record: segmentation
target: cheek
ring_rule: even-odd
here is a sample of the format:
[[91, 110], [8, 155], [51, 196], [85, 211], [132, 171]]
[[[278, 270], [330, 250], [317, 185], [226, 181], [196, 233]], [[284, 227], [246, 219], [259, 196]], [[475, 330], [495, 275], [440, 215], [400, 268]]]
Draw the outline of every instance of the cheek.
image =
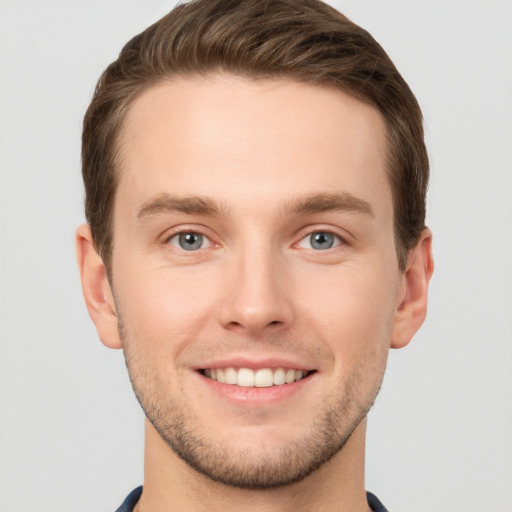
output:
[[343, 364], [350, 360], [357, 361], [365, 354], [380, 353], [389, 348], [396, 297], [396, 283], [392, 272], [383, 269], [378, 265], [361, 269], [340, 268], [323, 277], [317, 276], [314, 286], [310, 286], [302, 291], [304, 308], [301, 316], [316, 327], [321, 338], [339, 355], [338, 364]]
[[152, 271], [139, 271], [128, 279], [124, 278], [119, 282], [126, 283], [123, 287], [116, 287], [117, 303], [131, 337], [137, 342], [142, 340], [147, 345], [151, 345], [154, 350], [177, 352], [191, 340], [195, 339], [198, 333], [212, 317], [212, 305], [215, 304], [216, 288], [208, 276], [199, 276], [192, 272]]

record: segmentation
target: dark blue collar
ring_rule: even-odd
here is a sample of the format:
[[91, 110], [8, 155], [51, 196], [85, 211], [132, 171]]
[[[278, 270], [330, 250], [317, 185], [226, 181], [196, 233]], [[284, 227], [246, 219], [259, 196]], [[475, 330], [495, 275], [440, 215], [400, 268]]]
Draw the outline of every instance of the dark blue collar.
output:
[[[117, 510], [116, 512], [132, 512], [142, 493], [142, 485], [131, 492], [127, 497], [123, 503]], [[376, 496], [369, 492], [367, 492], [367, 498], [368, 504], [373, 512], [388, 512], [388, 511]]]

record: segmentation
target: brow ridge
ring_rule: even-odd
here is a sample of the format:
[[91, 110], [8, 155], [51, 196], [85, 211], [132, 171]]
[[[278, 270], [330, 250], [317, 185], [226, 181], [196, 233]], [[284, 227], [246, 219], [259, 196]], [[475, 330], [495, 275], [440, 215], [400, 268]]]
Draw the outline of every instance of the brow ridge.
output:
[[[286, 215], [295, 215], [319, 213], [330, 211], [343, 211], [361, 213], [374, 216], [371, 204], [349, 193], [342, 193], [316, 193], [292, 199], [285, 204], [284, 211]], [[223, 215], [226, 209], [218, 207], [213, 200], [207, 197], [198, 195], [179, 196], [163, 193], [147, 200], [138, 210], [137, 217], [141, 221], [148, 217], [159, 214], [176, 212], [186, 214], [211, 215]]]
[[287, 214], [305, 214], [320, 213], [328, 211], [343, 211], [361, 213], [374, 216], [373, 210], [370, 204], [366, 201], [351, 194], [346, 192], [340, 193], [317, 193], [294, 199], [285, 205], [285, 210]]
[[163, 193], [144, 202], [137, 212], [137, 216], [138, 220], [142, 220], [146, 218], [157, 214], [174, 212], [186, 214], [213, 215], [219, 215], [223, 212], [209, 197], [192, 195], [188, 196], [178, 196], [166, 193]]

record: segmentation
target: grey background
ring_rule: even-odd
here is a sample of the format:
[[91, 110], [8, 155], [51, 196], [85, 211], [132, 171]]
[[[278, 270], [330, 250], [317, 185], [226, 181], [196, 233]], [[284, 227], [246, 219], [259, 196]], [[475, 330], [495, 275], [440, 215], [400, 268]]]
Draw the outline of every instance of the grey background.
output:
[[[512, 510], [512, 171], [512, 2], [505, 0], [398, 1], [339, 1], [330, 2], [367, 29], [381, 42], [415, 92], [423, 108], [432, 165], [429, 223], [435, 234], [436, 270], [432, 284], [429, 319], [408, 348], [392, 352], [383, 388], [368, 422], [367, 486], [395, 512], [492, 512]], [[0, 0], [0, 512], [78, 512], [115, 510], [129, 490], [142, 482], [143, 416], [131, 392], [121, 352], [111, 351], [101, 346], [83, 304], [74, 254], [74, 228], [83, 221], [79, 161], [81, 120], [99, 74], [129, 38], [168, 11], [173, 3], [156, 0], [90, 1]]]

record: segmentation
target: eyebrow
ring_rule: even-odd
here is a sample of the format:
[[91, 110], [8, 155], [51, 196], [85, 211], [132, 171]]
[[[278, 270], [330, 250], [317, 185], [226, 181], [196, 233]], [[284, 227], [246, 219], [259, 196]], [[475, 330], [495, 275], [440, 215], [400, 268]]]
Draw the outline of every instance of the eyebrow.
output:
[[374, 217], [373, 209], [369, 203], [349, 193], [321, 193], [319, 194], [313, 194], [295, 199], [285, 205], [285, 212], [290, 215], [320, 213], [330, 211], [351, 212], [367, 214]]
[[[319, 213], [329, 211], [352, 212], [361, 213], [373, 216], [373, 211], [369, 203], [348, 193], [317, 193], [290, 200], [285, 204], [284, 211], [286, 215], [295, 215]], [[201, 215], [224, 215], [226, 210], [217, 206], [209, 197], [192, 195], [188, 196], [180, 196], [164, 193], [150, 199], [142, 204], [137, 213], [137, 218], [141, 221], [148, 217], [159, 214], [168, 213], [196, 214]]]
[[142, 204], [137, 213], [138, 221], [157, 214], [168, 213], [196, 214], [203, 215], [220, 215], [224, 212], [210, 199], [203, 196], [177, 196], [165, 193], [150, 199]]

